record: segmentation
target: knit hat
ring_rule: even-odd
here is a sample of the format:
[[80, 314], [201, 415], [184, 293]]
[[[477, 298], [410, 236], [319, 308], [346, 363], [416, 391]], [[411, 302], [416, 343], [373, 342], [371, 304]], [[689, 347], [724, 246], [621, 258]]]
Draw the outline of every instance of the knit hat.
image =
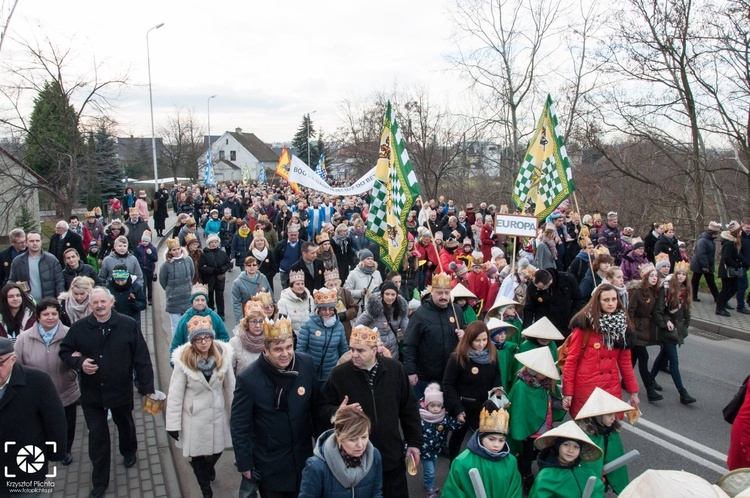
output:
[[112, 280], [126, 280], [131, 276], [125, 265], [120, 264], [115, 266], [112, 271]]
[[212, 321], [210, 316], [203, 316], [195, 315], [187, 322], [188, 336], [188, 340], [191, 344], [199, 337], [205, 335], [209, 335], [212, 339], [215, 338]]
[[496, 246], [491, 248], [491, 256], [493, 260], [499, 256], [503, 256], [505, 255], [503, 250], [499, 247]]
[[382, 295], [386, 290], [391, 290], [397, 293], [396, 294], [399, 292], [398, 287], [394, 282], [390, 281], [384, 281], [380, 286], [380, 291]]
[[14, 352], [14, 344], [11, 339], [4, 337], [0, 337], [0, 355], [3, 355]]
[[142, 235], [141, 237], [141, 241], [150, 243], [152, 240], [152, 232], [148, 230], [145, 230]]
[[663, 267], [667, 266], [671, 266], [671, 264], [669, 260], [669, 256], [665, 253], [661, 253], [657, 255], [656, 254], [655, 259], [656, 260], [655, 267], [658, 271], [659, 270]]
[[99, 247], [98, 244], [97, 240], [91, 240], [88, 247], [90, 249], [94, 247]]
[[212, 233], [207, 238], [207, 244], [214, 240], [219, 241], [220, 243], [220, 238], [218, 234]]
[[444, 404], [444, 397], [442, 392], [440, 389], [440, 384], [433, 382], [428, 385], [425, 389], [424, 394], [424, 403], [426, 408], [431, 403], [437, 403]]
[[360, 250], [359, 255], [359, 261], [361, 262], [368, 258], [374, 258], [374, 256], [372, 252], [368, 249], [365, 248]]
[[632, 243], [633, 250], [636, 250], [640, 248], [644, 248], [645, 246], [644, 242], [639, 238], [635, 238], [631, 241]]
[[192, 286], [191, 291], [190, 299], [191, 303], [193, 302], [196, 297], [201, 296], [208, 300], [208, 286], [201, 284], [196, 284]]
[[444, 239], [444, 237], [443, 232], [439, 231], [438, 232], [434, 234], [436, 235], [434, 237], [436, 241], [438, 240], [443, 241]]

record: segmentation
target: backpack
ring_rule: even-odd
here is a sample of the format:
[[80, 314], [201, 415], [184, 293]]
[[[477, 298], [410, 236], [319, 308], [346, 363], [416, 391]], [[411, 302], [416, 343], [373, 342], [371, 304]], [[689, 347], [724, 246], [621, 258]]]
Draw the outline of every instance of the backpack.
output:
[[[557, 349], [558, 357], [557, 365], [562, 373], [569, 353], [570, 342], [571, 344], [573, 333], [571, 333], [565, 340]], [[590, 332], [588, 329], [584, 331], [584, 337], [580, 352], [582, 355], [588, 343]]]

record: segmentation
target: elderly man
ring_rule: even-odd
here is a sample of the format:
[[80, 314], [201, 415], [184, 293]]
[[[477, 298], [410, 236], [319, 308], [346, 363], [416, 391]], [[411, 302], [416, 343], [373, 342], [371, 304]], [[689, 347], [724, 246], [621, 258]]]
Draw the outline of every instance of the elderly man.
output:
[[421, 399], [428, 384], [432, 382], [442, 383], [443, 375], [450, 355], [455, 349], [463, 333], [465, 325], [462, 310], [453, 303], [450, 295], [451, 287], [451, 276], [444, 273], [433, 275], [431, 296], [423, 302], [410, 318], [405, 335], [403, 347], [405, 370], [414, 389], [416, 398]]
[[[3, 469], [3, 477], [0, 481], [0, 496], [40, 496], [53, 491], [54, 481], [44, 478], [48, 473], [49, 461], [60, 461], [66, 453], [67, 430], [64, 408], [54, 385], [49, 375], [43, 371], [23, 366], [17, 361], [13, 343], [9, 338], [0, 337], [0, 422], [0, 442], [4, 449], [0, 454], [0, 469]], [[38, 448], [45, 454], [40, 468], [18, 468], [25, 461], [20, 458], [20, 450], [29, 446]], [[17, 493], [17, 487], [26, 488], [27, 492]], [[39, 459], [33, 455], [35, 463]], [[32, 483], [26, 485], [21, 482]]]
[[37, 232], [29, 232], [26, 236], [27, 251], [21, 254], [12, 261], [9, 281], [14, 282], [20, 281], [28, 283], [32, 297], [38, 302], [45, 297], [56, 297], [64, 291], [64, 279], [61, 266], [57, 259], [51, 254], [42, 250], [41, 235]]
[[89, 455], [92, 462], [92, 475], [93, 489], [89, 496], [93, 498], [103, 497], [110, 481], [110, 434], [107, 419], [108, 409], [119, 432], [119, 449], [124, 458], [124, 466], [129, 469], [136, 464], [137, 441], [133, 413], [133, 369], [137, 375], [139, 392], [143, 395], [153, 394], [154, 390], [154, 379], [150, 355], [138, 322], [113, 310], [114, 298], [106, 288], [96, 287], [91, 292], [89, 304], [92, 314], [74, 323], [60, 346], [60, 357], [67, 366], [80, 372], [81, 406], [89, 433]]
[[623, 256], [625, 252], [625, 243], [622, 241], [621, 232], [618, 226], [618, 216], [616, 212], [611, 211], [607, 213], [607, 220], [605, 225], [599, 232], [598, 244], [606, 246], [609, 250], [610, 254], [615, 260], [615, 265], [620, 265]]
[[68, 248], [72, 248], [76, 249], [81, 259], [85, 261], [87, 254], [83, 246], [83, 241], [81, 236], [71, 230], [67, 222], [62, 220], [57, 222], [55, 229], [55, 233], [50, 239], [48, 251], [56, 257], [61, 266], [65, 266], [64, 253]]
[[291, 323], [283, 317], [274, 323], [265, 322], [262, 355], [238, 376], [231, 410], [230, 427], [237, 468], [242, 475], [240, 496], [255, 496], [258, 489], [263, 498], [296, 498], [299, 492], [302, 472], [307, 458], [313, 455], [312, 443], [314, 419], [312, 409], [317, 404], [318, 392], [315, 369], [311, 357], [303, 353], [295, 353]]
[[3, 251], [0, 251], [0, 288], [4, 286], [8, 281], [10, 275], [11, 265], [15, 258], [26, 251], [26, 235], [23, 229], [19, 228], [14, 228], [8, 235], [9, 241], [11, 245]]
[[[400, 362], [377, 354], [379, 335], [378, 330], [359, 325], [352, 329], [350, 344], [351, 359], [334, 368], [331, 372], [322, 392], [321, 419], [328, 421], [340, 406], [350, 403], [364, 412], [372, 421], [371, 442], [381, 453], [383, 465], [383, 498], [409, 497], [406, 477], [405, 457], [414, 457], [415, 465], [419, 463], [422, 434], [418, 406], [404, 369]], [[407, 445], [406, 456], [403, 450], [403, 439]]]

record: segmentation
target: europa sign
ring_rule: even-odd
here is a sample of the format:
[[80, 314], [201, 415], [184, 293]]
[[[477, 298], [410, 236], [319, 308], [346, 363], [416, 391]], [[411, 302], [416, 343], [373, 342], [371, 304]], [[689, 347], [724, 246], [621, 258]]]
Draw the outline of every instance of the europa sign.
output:
[[495, 233], [503, 235], [522, 237], [535, 237], [537, 234], [537, 218], [533, 216], [529, 216], [505, 214], [495, 214]]

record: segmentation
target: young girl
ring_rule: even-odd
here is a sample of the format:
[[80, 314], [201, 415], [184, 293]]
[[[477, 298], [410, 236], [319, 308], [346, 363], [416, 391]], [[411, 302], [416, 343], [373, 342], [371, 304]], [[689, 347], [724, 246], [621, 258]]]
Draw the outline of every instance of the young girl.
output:
[[517, 374], [518, 382], [514, 383], [509, 395], [510, 411], [513, 416], [510, 428], [511, 447], [518, 460], [519, 470], [521, 474], [524, 489], [527, 493], [535, 482], [531, 467], [536, 455], [534, 444], [536, 439], [551, 429], [553, 421], [560, 421], [565, 417], [566, 411], [562, 409], [562, 397], [556, 383], [560, 378], [549, 348], [538, 348], [523, 353], [517, 354], [516, 358], [523, 366]]
[[680, 395], [680, 403], [686, 404], [696, 403], [696, 399], [689, 395], [683, 385], [679, 368], [679, 361], [677, 348], [682, 345], [688, 334], [688, 328], [690, 324], [692, 299], [692, 293], [691, 284], [687, 277], [689, 265], [682, 261], [677, 263], [674, 274], [663, 282], [664, 290], [659, 293], [658, 300], [652, 316], [657, 328], [656, 338], [661, 343], [661, 350], [652, 366], [651, 375], [654, 385], [662, 363], [668, 361], [672, 379]]
[[636, 341], [631, 354], [633, 368], [638, 363], [640, 375], [647, 391], [648, 402], [660, 401], [664, 397], [654, 388], [653, 383], [648, 367], [649, 356], [647, 346], [656, 344], [656, 333], [652, 320], [652, 313], [658, 299], [658, 290], [659, 274], [653, 265], [649, 263], [640, 269], [641, 279], [628, 282], [627, 287], [629, 299], [628, 314], [634, 325], [636, 336]]
[[620, 457], [625, 453], [619, 432], [621, 425], [617, 415], [632, 411], [633, 407], [614, 396], [599, 388], [596, 388], [576, 417], [577, 422], [591, 440], [598, 446], [603, 449], [603, 458], [594, 461], [581, 463], [583, 467], [592, 467], [594, 475], [600, 476], [607, 487], [611, 487], [616, 494], [620, 494], [629, 482], [627, 467], [623, 466], [608, 473], [606, 477], [602, 477], [602, 470], [604, 465]]
[[448, 431], [459, 429], [462, 424], [453, 417], [447, 414], [443, 402], [443, 394], [438, 383], [430, 383], [425, 390], [424, 397], [420, 402], [420, 407], [419, 411], [421, 420], [423, 436], [423, 443], [420, 460], [423, 466], [423, 483], [427, 498], [438, 498], [439, 488], [434, 487], [435, 463], [445, 443]]
[[569, 421], [539, 437], [535, 442], [535, 446], [540, 452], [537, 461], [540, 471], [529, 494], [529, 498], [580, 498], [590, 476], [598, 477], [591, 498], [604, 498], [604, 485], [592, 468], [581, 466], [582, 460], [587, 462], [600, 459], [602, 455], [602, 450], [592, 442], [574, 421]]
[[518, 330], [512, 325], [502, 321], [497, 318], [491, 318], [487, 323], [487, 327], [489, 331], [490, 339], [497, 349], [499, 371], [500, 369], [501, 383], [506, 393], [509, 392], [515, 380], [515, 372], [512, 371], [515, 364], [515, 355], [519, 346], [514, 342], [509, 341], [508, 338], [513, 336]]
[[510, 453], [510, 449], [506, 441], [508, 430], [509, 417], [505, 409], [498, 409], [492, 401], [487, 401], [480, 414], [478, 430], [472, 435], [465, 450], [452, 462], [442, 495], [446, 497], [458, 497], [475, 498], [476, 494], [469, 477], [469, 470], [473, 468], [478, 470], [487, 496], [494, 498], [521, 498], [522, 494], [521, 478], [517, 468], [516, 459]]

